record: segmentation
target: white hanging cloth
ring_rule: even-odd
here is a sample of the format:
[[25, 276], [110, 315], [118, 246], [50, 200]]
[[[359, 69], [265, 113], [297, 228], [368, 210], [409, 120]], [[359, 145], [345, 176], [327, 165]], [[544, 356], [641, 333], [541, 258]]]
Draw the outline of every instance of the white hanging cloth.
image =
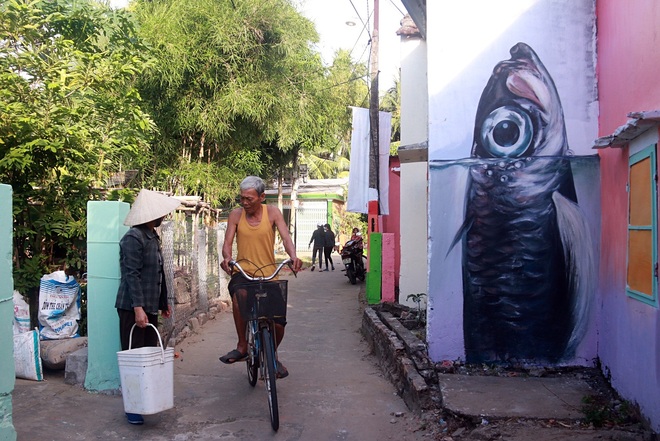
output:
[[[375, 189], [369, 189], [370, 120], [369, 115], [369, 109], [364, 108], [352, 107], [353, 114], [350, 162], [347, 202], [347, 212], [368, 213], [368, 202], [378, 196]], [[379, 199], [380, 215], [389, 215], [389, 158], [391, 123], [391, 112], [379, 112]]]

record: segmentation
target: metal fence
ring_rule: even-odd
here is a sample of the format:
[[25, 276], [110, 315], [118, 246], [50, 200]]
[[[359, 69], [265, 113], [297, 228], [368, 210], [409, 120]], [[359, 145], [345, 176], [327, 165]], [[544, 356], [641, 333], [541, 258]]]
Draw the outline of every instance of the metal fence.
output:
[[222, 245], [226, 229], [226, 222], [213, 222], [209, 224], [200, 216], [177, 212], [171, 220], [163, 222], [161, 228], [162, 246], [169, 301], [174, 309], [171, 318], [164, 320], [161, 327], [166, 340], [175, 339], [185, 336], [186, 326], [191, 327], [196, 317], [220, 307], [229, 305], [230, 299], [227, 289], [228, 277], [220, 267]]

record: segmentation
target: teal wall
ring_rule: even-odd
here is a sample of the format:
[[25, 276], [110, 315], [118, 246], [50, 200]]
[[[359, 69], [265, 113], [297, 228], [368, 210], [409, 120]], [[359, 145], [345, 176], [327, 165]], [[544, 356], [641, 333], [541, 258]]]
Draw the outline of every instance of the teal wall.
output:
[[120, 279], [119, 256], [119, 241], [128, 229], [123, 222], [130, 208], [129, 204], [123, 202], [107, 201], [90, 201], [87, 206], [88, 212], [87, 221], [88, 239], [87, 243], [88, 251], [88, 288], [87, 303], [88, 325], [88, 367], [85, 380], [85, 389], [99, 391], [120, 389], [120, 380], [116, 352], [120, 350], [119, 325], [117, 313], [114, 306]]
[[12, 246], [12, 189], [9, 185], [0, 184], [0, 282], [0, 332], [0, 440], [12, 441], [16, 440], [16, 434], [12, 420], [12, 393], [15, 383], [15, 376], [13, 350], [13, 333], [12, 329], [13, 309]]

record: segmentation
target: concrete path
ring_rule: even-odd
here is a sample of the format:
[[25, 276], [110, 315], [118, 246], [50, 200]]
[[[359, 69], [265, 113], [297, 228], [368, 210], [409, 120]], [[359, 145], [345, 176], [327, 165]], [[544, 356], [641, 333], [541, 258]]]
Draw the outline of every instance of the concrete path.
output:
[[584, 380], [572, 378], [541, 378], [529, 377], [525, 378], [455, 375], [439, 375], [439, 382], [442, 393], [444, 407], [457, 414], [492, 418], [519, 418], [573, 420], [584, 418], [582, 398], [596, 393]]
[[413, 440], [425, 439], [418, 420], [410, 414], [402, 400], [376, 366], [360, 333], [361, 315], [358, 296], [360, 285], [351, 286], [341, 270], [339, 257], [335, 256], [336, 272], [303, 271], [297, 279], [290, 277], [287, 333], [280, 349], [280, 358], [289, 370], [290, 376], [277, 382], [280, 405], [280, 430], [275, 434], [270, 427], [266, 392], [261, 381], [253, 388], [249, 386], [244, 363], [224, 365], [217, 358], [235, 347], [236, 338], [231, 315], [225, 312], [205, 324], [199, 333], [188, 338], [175, 349], [181, 355], [175, 362], [175, 408], [146, 418], [144, 426], [130, 426], [124, 419], [122, 397], [88, 393], [79, 387], [63, 384], [63, 372], [50, 373], [44, 382], [17, 380], [13, 400], [14, 412], [13, 419], [19, 441], [76, 440], [299, 440], [303, 441], [348, 440]]

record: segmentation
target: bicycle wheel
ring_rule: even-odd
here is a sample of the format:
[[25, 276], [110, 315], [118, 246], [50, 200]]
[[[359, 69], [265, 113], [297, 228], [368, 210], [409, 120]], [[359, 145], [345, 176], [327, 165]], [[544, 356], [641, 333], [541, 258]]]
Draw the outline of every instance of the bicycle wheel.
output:
[[257, 340], [256, 327], [254, 322], [248, 322], [246, 326], [246, 336], [248, 344], [247, 352], [248, 356], [246, 364], [249, 384], [254, 387], [256, 384], [258, 376], [259, 356], [258, 347], [259, 343]]
[[268, 395], [268, 399], [271, 422], [272, 427], [274, 431], [277, 431], [279, 427], [279, 416], [276, 386], [276, 366], [274, 341], [270, 330], [266, 327], [264, 327], [261, 334], [262, 356], [264, 379]]

